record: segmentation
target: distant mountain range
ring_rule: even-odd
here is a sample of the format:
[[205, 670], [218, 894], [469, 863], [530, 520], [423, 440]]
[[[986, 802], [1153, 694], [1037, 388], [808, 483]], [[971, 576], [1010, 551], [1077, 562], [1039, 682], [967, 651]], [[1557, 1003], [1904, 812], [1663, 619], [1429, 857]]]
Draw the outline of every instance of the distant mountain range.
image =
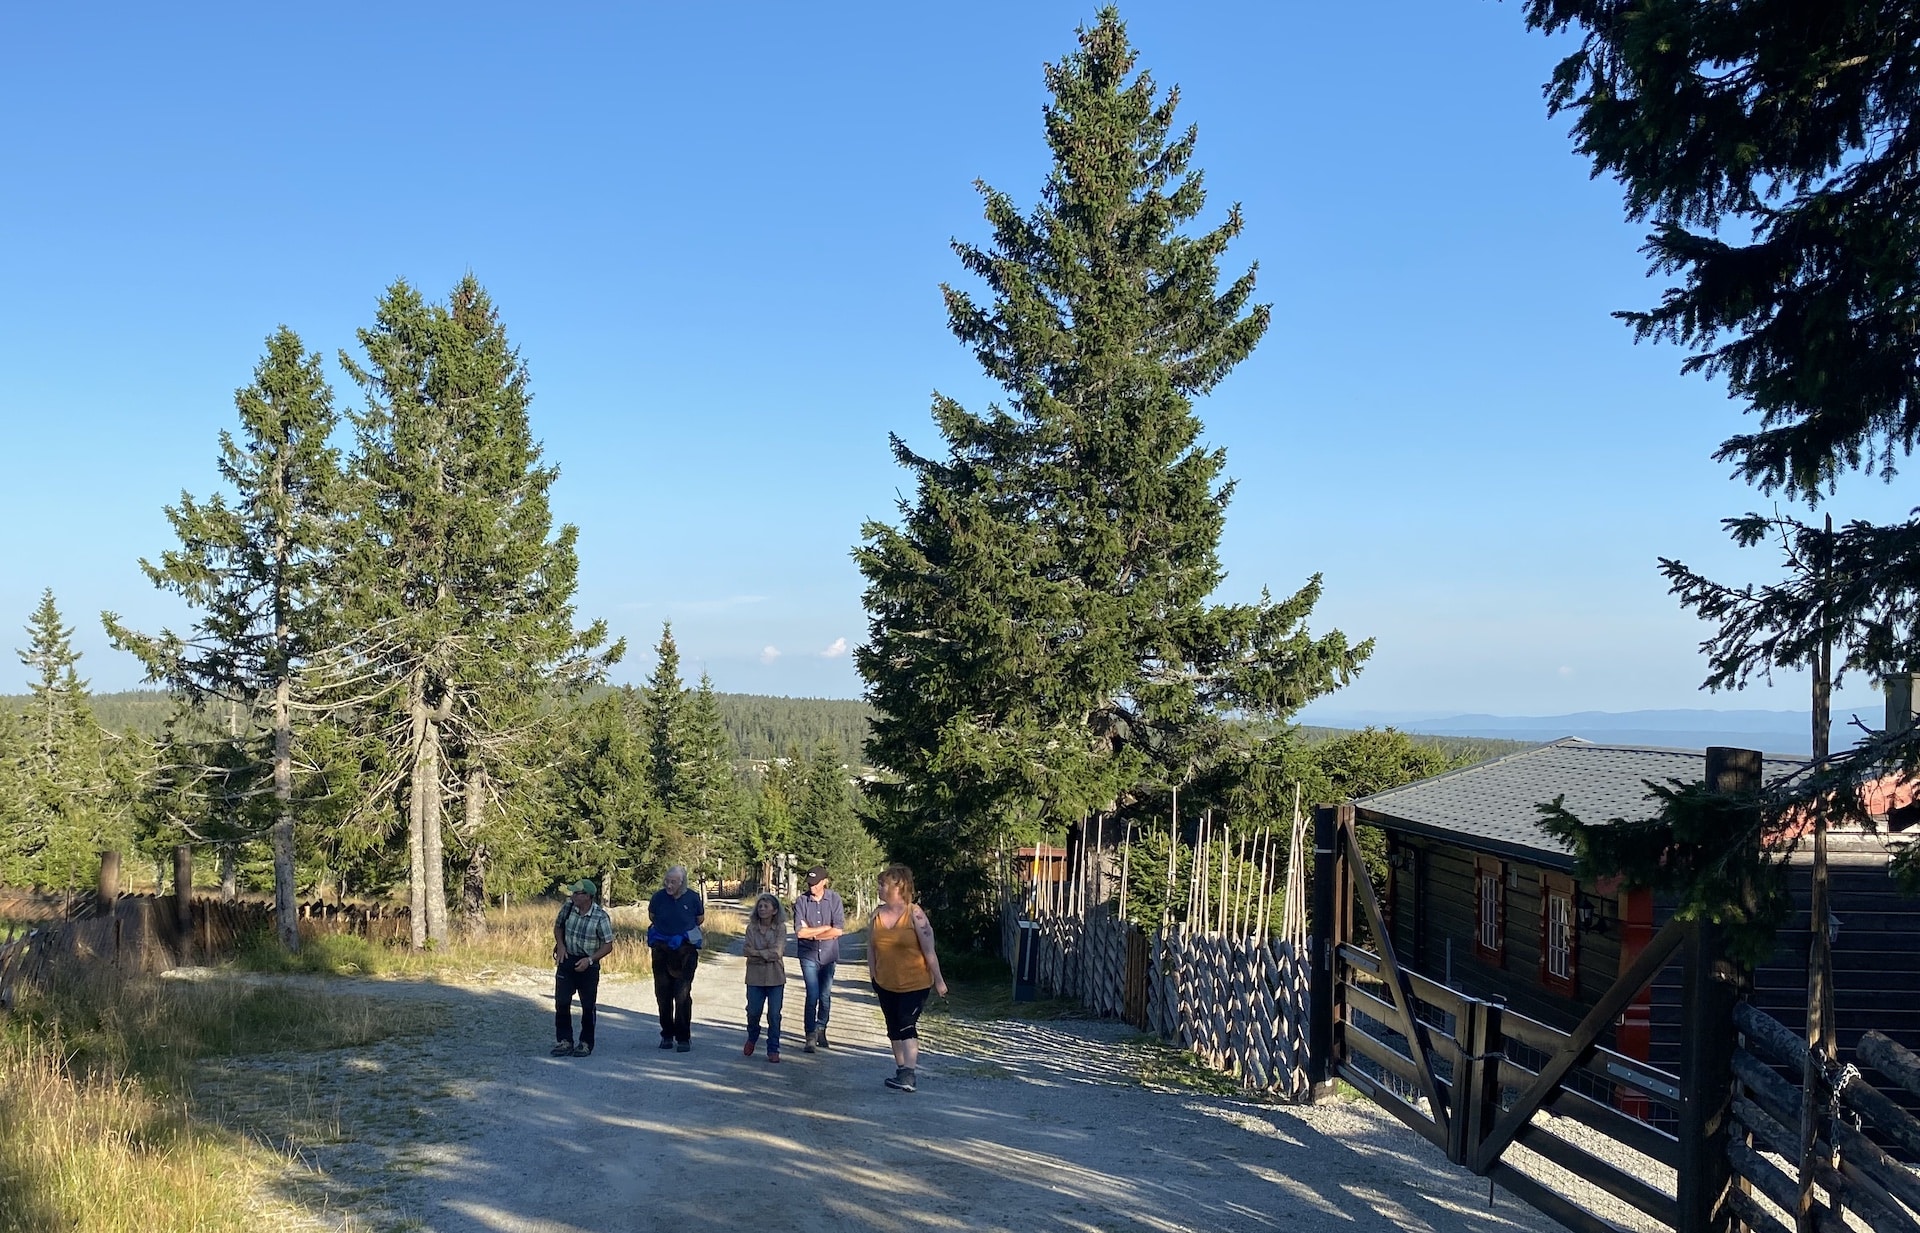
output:
[[[1591, 711], [1549, 716], [1503, 716], [1487, 714], [1442, 715], [1429, 712], [1315, 710], [1301, 718], [1308, 723], [1346, 728], [1391, 726], [1410, 733], [1501, 739], [1539, 743], [1570, 736], [1601, 743], [1697, 749], [1715, 745], [1757, 748], [1768, 753], [1807, 755], [1811, 749], [1811, 713], [1807, 711], [1684, 709], [1617, 712]], [[1836, 749], [1850, 745], [1858, 730], [1850, 724], [1853, 714], [1874, 727], [1882, 723], [1883, 711], [1879, 698], [1836, 705], [1833, 716], [1833, 741]]]

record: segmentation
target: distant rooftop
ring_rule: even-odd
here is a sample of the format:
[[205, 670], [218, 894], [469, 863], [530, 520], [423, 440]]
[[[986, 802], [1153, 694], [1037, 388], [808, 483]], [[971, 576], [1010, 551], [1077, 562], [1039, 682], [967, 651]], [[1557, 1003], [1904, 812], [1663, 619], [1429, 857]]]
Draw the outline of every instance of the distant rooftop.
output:
[[[1590, 742], [1568, 737], [1359, 799], [1355, 805], [1361, 820], [1405, 832], [1466, 841], [1476, 848], [1570, 870], [1574, 864], [1572, 850], [1540, 829], [1538, 805], [1563, 795], [1565, 808], [1585, 822], [1647, 818], [1654, 812], [1646, 782], [1695, 782], [1705, 778], [1705, 751]], [[1771, 781], [1802, 768], [1804, 760], [1769, 756], [1763, 759], [1762, 778]]]

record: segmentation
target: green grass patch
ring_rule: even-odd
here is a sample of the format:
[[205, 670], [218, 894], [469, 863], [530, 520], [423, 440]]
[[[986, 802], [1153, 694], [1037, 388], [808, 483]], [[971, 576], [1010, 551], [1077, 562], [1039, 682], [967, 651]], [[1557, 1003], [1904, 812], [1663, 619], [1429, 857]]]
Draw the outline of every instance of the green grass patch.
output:
[[375, 975], [389, 967], [390, 949], [353, 934], [319, 934], [305, 939], [298, 954], [285, 951], [272, 929], [262, 929], [242, 939], [235, 961], [236, 966], [249, 971], [272, 973], [348, 976]]
[[1245, 1094], [1237, 1077], [1212, 1068], [1191, 1051], [1168, 1043], [1153, 1034], [1143, 1034], [1137, 1038], [1141, 1063], [1140, 1078], [1143, 1085], [1154, 1089], [1187, 1091], [1219, 1096]]

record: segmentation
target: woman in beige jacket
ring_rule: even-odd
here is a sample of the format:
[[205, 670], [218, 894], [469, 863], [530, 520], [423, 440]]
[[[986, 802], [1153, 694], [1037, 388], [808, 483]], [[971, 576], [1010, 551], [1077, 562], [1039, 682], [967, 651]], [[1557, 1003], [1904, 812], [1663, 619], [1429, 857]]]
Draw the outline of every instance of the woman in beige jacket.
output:
[[784, 966], [786, 931], [782, 908], [776, 896], [764, 891], [757, 898], [744, 936], [743, 953], [746, 959], [746, 994], [747, 1038], [743, 1050], [745, 1056], [753, 1056], [760, 1034], [762, 1008], [765, 1007], [767, 1028], [767, 1062], [780, 1063], [780, 1026], [786, 976]]

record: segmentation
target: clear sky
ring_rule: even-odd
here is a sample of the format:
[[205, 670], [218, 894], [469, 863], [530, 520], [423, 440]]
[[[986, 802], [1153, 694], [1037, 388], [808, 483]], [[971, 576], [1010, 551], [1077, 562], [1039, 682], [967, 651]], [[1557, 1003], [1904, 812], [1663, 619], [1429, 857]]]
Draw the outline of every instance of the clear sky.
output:
[[[99, 632], [102, 608], [147, 628], [182, 617], [135, 565], [169, 546], [163, 505], [213, 488], [215, 440], [270, 331], [284, 322], [325, 353], [350, 345], [386, 284], [403, 276], [437, 298], [469, 269], [492, 291], [533, 375], [535, 431], [562, 472], [554, 507], [581, 528], [581, 616], [605, 616], [635, 647], [615, 679], [644, 677], [661, 621], [671, 618], [688, 665], [730, 691], [857, 696], [848, 648], [866, 632], [850, 550], [863, 519], [889, 516], [903, 479], [886, 452], [889, 430], [929, 449], [932, 390], [981, 405], [992, 393], [946, 329], [937, 286], [960, 275], [948, 240], [983, 238], [976, 178], [1032, 203], [1046, 170], [1041, 65], [1066, 53], [1094, 4], [1024, 0], [974, 4], [502, 5], [7, 5], [0, 15], [0, 334], [0, 627], [18, 629], [48, 585], [71, 621], [96, 690], [134, 687], [140, 670]], [[1216, 4], [1187, 1], [1123, 6], [1144, 67], [1182, 90], [1181, 119], [1198, 125], [1212, 220], [1238, 200], [1249, 223], [1226, 272], [1256, 261], [1274, 324], [1263, 345], [1199, 410], [1240, 484], [1223, 546], [1229, 598], [1287, 591], [1323, 571], [1328, 593], [1314, 624], [1380, 640], [1363, 679], [1328, 705], [1350, 709], [1531, 713], [1680, 706], [1801, 706], [1801, 686], [1727, 700], [1698, 694], [1700, 628], [1666, 597], [1654, 558], [1673, 554], [1733, 580], [1766, 572], [1772, 558], [1726, 548], [1717, 519], [1765, 505], [1708, 456], [1743, 420], [1721, 390], [1680, 372], [1676, 349], [1636, 344], [1610, 313], [1654, 298], [1614, 184], [1591, 180], [1539, 93], [1561, 48], [1524, 30], [1518, 4], [1471, 0]], [[1840, 517], [1903, 509], [1906, 490], [1856, 480], [1832, 507]], [[22, 688], [25, 672], [6, 660], [0, 691]]]

